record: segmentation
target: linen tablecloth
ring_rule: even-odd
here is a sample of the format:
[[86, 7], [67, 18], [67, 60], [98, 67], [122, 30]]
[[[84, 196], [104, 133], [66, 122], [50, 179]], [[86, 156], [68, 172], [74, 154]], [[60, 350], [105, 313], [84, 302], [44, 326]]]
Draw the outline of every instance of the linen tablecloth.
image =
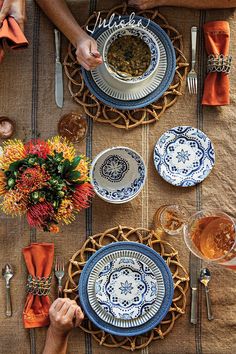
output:
[[[77, 147], [80, 151], [94, 157], [103, 149], [116, 145], [126, 145], [134, 149], [142, 155], [148, 167], [148, 178], [144, 189], [141, 194], [130, 203], [123, 205], [109, 205], [96, 197], [90, 210], [81, 212], [76, 222], [68, 226], [63, 227], [60, 233], [56, 235], [40, 232], [35, 235], [31, 233], [24, 218], [9, 218], [0, 213], [0, 235], [1, 239], [0, 256], [1, 265], [9, 262], [13, 264], [16, 273], [12, 281], [13, 318], [4, 318], [5, 291], [3, 278], [0, 282], [0, 350], [1, 354], [30, 353], [30, 341], [28, 331], [23, 328], [22, 317], [25, 295], [26, 270], [20, 250], [32, 241], [41, 242], [55, 242], [55, 255], [62, 255], [69, 260], [72, 255], [82, 244], [87, 236], [120, 224], [130, 226], [151, 227], [153, 214], [160, 205], [172, 203], [181, 203], [193, 212], [197, 209], [214, 205], [226, 211], [231, 215], [235, 215], [235, 147], [236, 125], [235, 115], [236, 103], [236, 86], [235, 63], [230, 76], [231, 86], [231, 105], [219, 108], [201, 106], [201, 98], [203, 82], [205, 75], [205, 55], [203, 37], [200, 33], [202, 41], [198, 49], [198, 70], [200, 74], [200, 84], [201, 92], [196, 96], [190, 96], [186, 89], [184, 94], [161, 118], [156, 124], [138, 128], [128, 132], [104, 125], [90, 123], [89, 138]], [[57, 124], [60, 117], [66, 113], [80, 108], [73, 101], [67, 89], [66, 80], [64, 90], [65, 102], [63, 109], [56, 108], [54, 97], [54, 39], [53, 26], [35, 5], [33, 1], [27, 0], [27, 21], [25, 32], [31, 46], [26, 50], [7, 54], [0, 70], [0, 115], [5, 115], [16, 120], [16, 137], [26, 140], [38, 135], [42, 138], [47, 138], [57, 133]], [[190, 291], [188, 295], [187, 312], [176, 323], [171, 333], [162, 341], [155, 342], [141, 352], [147, 354], [195, 354], [230, 354], [236, 351], [235, 345], [236, 341], [235, 327], [236, 291], [235, 286], [236, 274], [215, 266], [210, 266], [213, 276], [210, 288], [215, 319], [211, 322], [207, 321], [204, 292], [199, 290], [200, 299], [199, 306], [200, 315], [197, 327], [189, 324], [189, 309]], [[154, 144], [164, 131], [178, 125], [190, 125], [201, 128], [213, 141], [216, 151], [216, 164], [211, 174], [201, 185], [193, 188], [177, 188], [170, 185], [160, 178], [155, 170], [152, 159]], [[216, 20], [228, 20], [231, 28], [231, 55], [236, 58], [236, 47], [232, 44], [236, 42], [235, 11], [228, 10], [199, 11], [166, 7], [159, 10], [168, 18], [166, 19], [184, 35], [184, 52], [190, 60], [190, 28], [194, 25], [201, 28], [204, 22]], [[70, 337], [68, 354], [102, 354], [115, 352], [123, 354], [127, 352], [122, 349], [110, 349], [100, 346], [77, 328]], [[96, 5], [98, 9], [109, 8], [121, 2], [113, 0], [88, 1], [84, 0], [69, 0], [68, 3], [77, 19], [82, 22]], [[183, 264], [189, 269], [189, 253], [184, 244], [183, 240], [180, 236], [167, 238], [179, 251]], [[35, 334], [37, 353], [42, 352], [46, 329], [35, 329]], [[67, 41], [63, 38], [62, 48], [64, 57], [67, 47]], [[56, 295], [55, 287], [53, 287], [52, 296]]]

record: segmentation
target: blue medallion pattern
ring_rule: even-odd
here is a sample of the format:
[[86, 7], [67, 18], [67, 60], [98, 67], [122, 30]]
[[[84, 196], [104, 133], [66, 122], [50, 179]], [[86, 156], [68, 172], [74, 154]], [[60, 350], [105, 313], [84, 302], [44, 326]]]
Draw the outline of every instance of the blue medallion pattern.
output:
[[135, 259], [127, 257], [122, 257], [107, 263], [101, 271], [95, 283], [95, 294], [98, 302], [102, 307], [104, 311], [117, 318], [128, 319], [136, 318], [149, 311], [151, 307], [156, 300], [158, 291], [157, 281], [153, 272], [145, 263]]
[[[90, 257], [82, 271], [79, 282], [79, 293], [81, 304], [89, 319], [99, 328], [109, 333], [121, 336], [132, 336], [147, 332], [156, 326], [164, 317], [168, 311], [172, 301], [174, 290], [172, 275], [164, 259], [155, 251], [151, 248], [143, 244], [136, 242], [114, 242], [101, 248]], [[141, 282], [147, 287], [141, 304], [132, 303], [131, 299], [141, 294], [143, 290], [141, 284], [140, 289], [137, 289]], [[120, 297], [120, 307], [110, 301], [111, 294], [108, 293], [106, 285], [114, 287], [113, 293], [114, 297]], [[132, 292], [126, 295], [120, 293], [123, 289], [123, 285]], [[121, 304], [122, 299], [130, 302], [131, 306], [127, 307]], [[119, 269], [121, 272], [126, 269], [124, 275], [114, 273]], [[131, 283], [133, 289], [125, 285]], [[116, 278], [112, 280], [112, 272]], [[136, 317], [138, 312], [143, 315]], [[154, 302], [150, 304], [153, 298], [155, 298]], [[137, 279], [133, 278], [136, 274]]]
[[[108, 156], [102, 163], [100, 167], [96, 169], [96, 163], [94, 166], [91, 179], [96, 193], [107, 201], [114, 202], [125, 202], [130, 200], [139, 193], [144, 185], [146, 176], [146, 168], [141, 156], [136, 153], [136, 152], [125, 147], [119, 147], [114, 150], [114, 154]], [[105, 179], [113, 184], [113, 186], [109, 186], [109, 184], [103, 182]]]
[[129, 164], [127, 160], [116, 154], [117, 155], [111, 155], [107, 157], [103, 163], [100, 168], [100, 173], [102, 177], [107, 179], [111, 182], [120, 182], [124, 177], [129, 169]]
[[178, 162], [182, 162], [184, 163], [190, 159], [188, 158], [192, 155], [187, 152], [189, 151], [185, 151], [182, 149], [181, 151], [177, 152], [177, 156], [176, 156], [178, 160]]
[[171, 129], [162, 135], [156, 144], [154, 152], [154, 164], [159, 174], [168, 182], [174, 185], [185, 187], [192, 186], [199, 183], [207, 177], [214, 165], [215, 159], [214, 149], [210, 140], [203, 132], [195, 128], [187, 126], [180, 126]]

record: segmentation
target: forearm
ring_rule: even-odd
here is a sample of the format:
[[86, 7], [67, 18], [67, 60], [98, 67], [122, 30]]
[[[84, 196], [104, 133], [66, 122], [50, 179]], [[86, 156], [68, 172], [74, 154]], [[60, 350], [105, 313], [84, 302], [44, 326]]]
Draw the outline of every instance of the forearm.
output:
[[55, 25], [69, 40], [75, 47], [78, 40], [86, 34], [81, 28], [71, 13], [66, 3], [66, 1], [62, 0], [35, 0], [41, 8], [49, 18]]
[[186, 7], [200, 9], [221, 8], [229, 8], [236, 7], [236, 0], [153, 0], [156, 2], [156, 6], [171, 6]]
[[58, 336], [58, 335], [53, 333], [50, 326], [49, 327], [47, 333], [45, 345], [43, 352], [43, 354], [66, 354], [67, 348], [68, 339], [68, 335], [66, 336]]

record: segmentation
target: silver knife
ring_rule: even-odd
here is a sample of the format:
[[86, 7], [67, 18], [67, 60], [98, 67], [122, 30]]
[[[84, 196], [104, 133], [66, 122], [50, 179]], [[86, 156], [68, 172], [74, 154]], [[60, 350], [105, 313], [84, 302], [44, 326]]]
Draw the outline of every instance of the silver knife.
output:
[[55, 70], [55, 100], [58, 107], [62, 108], [63, 106], [63, 82], [62, 65], [60, 61], [60, 47], [61, 39], [60, 32], [56, 29], [54, 29], [55, 39], [55, 49], [56, 53]]
[[193, 324], [197, 324], [197, 304], [198, 276], [198, 272], [197, 272], [199, 260], [195, 255], [191, 254], [190, 274], [190, 278], [191, 296], [191, 311], [190, 322]]

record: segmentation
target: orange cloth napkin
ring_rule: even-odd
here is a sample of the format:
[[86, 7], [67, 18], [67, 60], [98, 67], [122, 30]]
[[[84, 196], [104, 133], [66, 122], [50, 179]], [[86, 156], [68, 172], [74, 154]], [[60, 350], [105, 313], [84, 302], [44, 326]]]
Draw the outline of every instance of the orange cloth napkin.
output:
[[[217, 55], [222, 54], [226, 56], [229, 55], [230, 30], [228, 22], [224, 21], [214, 21], [206, 23], [203, 27], [205, 40], [205, 47], [208, 55], [213, 54]], [[213, 72], [206, 75], [204, 86], [204, 92], [202, 102], [203, 105], [210, 105], [214, 106], [221, 105], [226, 105], [230, 103], [229, 94], [229, 76], [224, 73]]]
[[[4, 57], [4, 48], [7, 44], [11, 49], [25, 48], [28, 46], [28, 42], [18, 24], [14, 18], [10, 16], [7, 16], [7, 17], [3, 22], [2, 26], [0, 28], [0, 63], [1, 63]], [[0, 0], [0, 9], [2, 6], [2, 1]]]
[[[31, 245], [23, 249], [22, 251], [29, 274], [33, 276], [44, 277], [50, 276], [52, 269], [54, 253], [54, 244], [50, 243], [32, 243]], [[25, 328], [43, 327], [49, 325], [49, 310], [51, 302], [48, 296], [44, 296], [32, 295], [30, 292], [27, 297], [23, 313], [23, 320]]]

